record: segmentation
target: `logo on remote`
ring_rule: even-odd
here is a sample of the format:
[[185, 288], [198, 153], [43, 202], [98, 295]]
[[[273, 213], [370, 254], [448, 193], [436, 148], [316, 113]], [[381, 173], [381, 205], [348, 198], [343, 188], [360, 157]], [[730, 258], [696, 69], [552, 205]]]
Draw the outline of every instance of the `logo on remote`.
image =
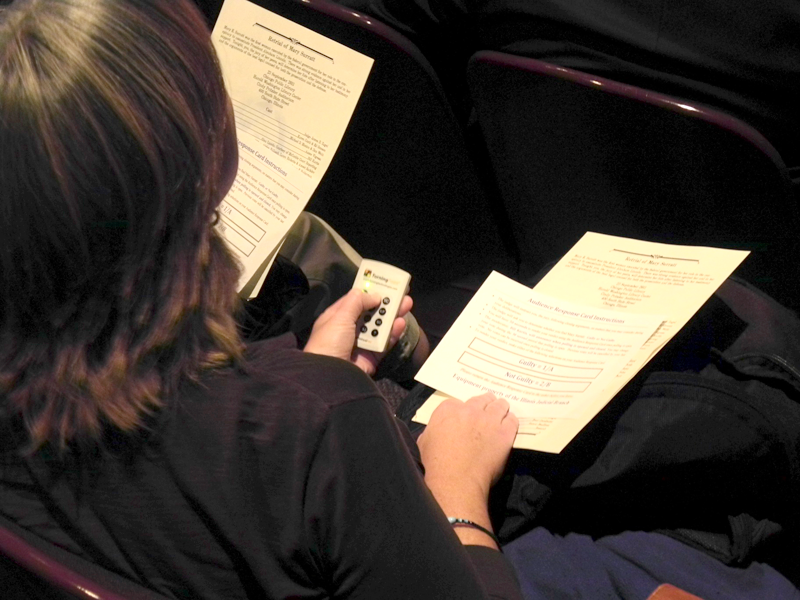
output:
[[364, 273], [364, 277], [370, 279], [383, 282], [388, 283], [391, 281], [387, 278], [374, 273], [371, 269], [365, 269]]

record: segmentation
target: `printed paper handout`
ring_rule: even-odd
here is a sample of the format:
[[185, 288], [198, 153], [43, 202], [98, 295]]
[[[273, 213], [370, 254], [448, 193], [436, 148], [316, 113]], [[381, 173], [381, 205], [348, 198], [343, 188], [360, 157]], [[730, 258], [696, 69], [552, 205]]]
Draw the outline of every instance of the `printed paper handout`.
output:
[[340, 143], [371, 69], [374, 60], [246, 0], [225, 0], [213, 31], [212, 38], [221, 63], [224, 78], [234, 109], [239, 147], [239, 170], [232, 189], [221, 204], [218, 228], [244, 267], [238, 288], [244, 293], [255, 295], [280, 244], [318, 185]]
[[415, 420], [426, 424], [435, 407], [449, 395], [462, 400], [489, 391], [508, 400], [521, 425], [514, 447], [559, 453], [640, 369], [685, 324], [748, 254], [742, 251], [660, 244], [598, 234], [588, 232], [532, 290], [497, 273], [492, 273], [421, 368], [416, 379], [437, 390], [416, 414]]
[[543, 295], [493, 271], [418, 374], [417, 379], [440, 391], [458, 398], [465, 398], [489, 391], [514, 403], [514, 413], [522, 420], [543, 416], [566, 417], [579, 412], [584, 405], [610, 385], [619, 372], [632, 358], [663, 321], [661, 316], [629, 314], [587, 308]]

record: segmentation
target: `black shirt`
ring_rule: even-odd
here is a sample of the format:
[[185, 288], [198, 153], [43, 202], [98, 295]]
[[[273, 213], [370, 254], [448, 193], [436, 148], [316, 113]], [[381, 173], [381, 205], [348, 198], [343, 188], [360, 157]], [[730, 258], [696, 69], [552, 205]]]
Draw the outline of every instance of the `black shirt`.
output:
[[80, 475], [38, 455], [23, 462], [6, 453], [0, 470], [0, 505], [5, 514], [27, 529], [167, 595], [182, 598], [455, 598], [520, 598], [514, 574], [501, 553], [484, 547], [462, 547], [424, 483], [413, 442], [402, 424], [393, 417], [370, 379], [344, 361], [298, 352], [290, 335], [251, 345], [242, 369], [215, 372], [168, 404], [147, 444], [130, 458], [105, 457]]

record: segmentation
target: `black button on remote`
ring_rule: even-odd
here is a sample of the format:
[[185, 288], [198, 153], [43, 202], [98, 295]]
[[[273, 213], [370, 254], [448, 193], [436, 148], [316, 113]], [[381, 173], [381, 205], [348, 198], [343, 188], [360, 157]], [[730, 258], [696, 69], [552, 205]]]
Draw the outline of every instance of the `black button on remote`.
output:
[[374, 329], [371, 331], [371, 335], [374, 337], [376, 337], [380, 334], [379, 333], [378, 329]]
[[386, 309], [382, 307], [378, 311], [380, 315], [385, 315], [386, 313]]
[[382, 301], [382, 302], [384, 305], [388, 305], [390, 302], [390, 298], [388, 297], [384, 297]]
[[362, 333], [366, 333], [368, 329], [366, 325], [362, 325], [360, 330]]
[[375, 325], [377, 326], [381, 326], [383, 322], [382, 319], [378, 318], [377, 320], [376, 318]]

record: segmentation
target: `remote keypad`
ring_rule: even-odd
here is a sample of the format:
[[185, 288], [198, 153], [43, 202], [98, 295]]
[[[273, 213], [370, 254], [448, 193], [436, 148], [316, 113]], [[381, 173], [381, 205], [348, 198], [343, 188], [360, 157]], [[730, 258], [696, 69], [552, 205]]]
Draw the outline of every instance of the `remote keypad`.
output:
[[370, 293], [377, 293], [381, 295], [381, 304], [377, 307], [364, 313], [359, 320], [357, 330], [359, 334], [357, 340], [357, 347], [382, 353], [386, 348], [389, 341], [392, 325], [395, 319], [402, 300], [409, 288], [410, 276], [407, 272], [388, 264], [368, 259], [364, 259], [360, 265], [358, 274], [352, 287]]

